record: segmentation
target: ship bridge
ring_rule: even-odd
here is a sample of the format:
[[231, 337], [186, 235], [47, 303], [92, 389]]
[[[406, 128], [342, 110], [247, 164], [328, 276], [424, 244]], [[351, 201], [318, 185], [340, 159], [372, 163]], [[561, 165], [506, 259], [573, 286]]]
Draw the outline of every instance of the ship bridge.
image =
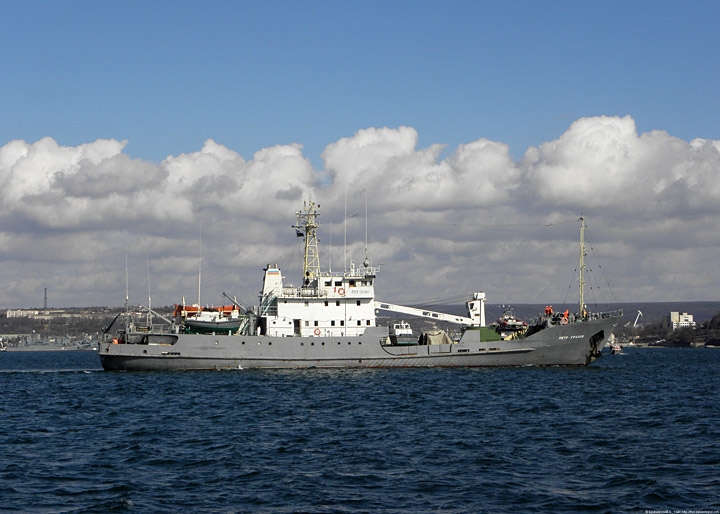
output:
[[362, 335], [367, 328], [376, 326], [374, 302], [374, 281], [377, 270], [369, 266], [358, 268], [352, 265], [350, 271], [338, 273], [325, 272], [306, 280], [302, 287], [284, 286], [281, 273], [277, 265], [269, 264], [265, 269], [265, 275], [260, 302], [265, 308], [261, 309], [260, 330], [265, 335], [278, 336], [337, 337]]

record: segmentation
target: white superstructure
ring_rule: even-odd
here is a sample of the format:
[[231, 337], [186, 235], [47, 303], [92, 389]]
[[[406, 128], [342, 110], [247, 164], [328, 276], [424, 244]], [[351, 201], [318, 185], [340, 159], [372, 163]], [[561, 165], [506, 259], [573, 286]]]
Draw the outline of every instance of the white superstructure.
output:
[[350, 271], [340, 274], [327, 272], [309, 280], [307, 284], [299, 288], [283, 286], [281, 271], [276, 264], [266, 266], [262, 294], [260, 300], [260, 329], [262, 334], [273, 336], [360, 336], [366, 328], [376, 326], [374, 303], [374, 289], [375, 269], [368, 266], [358, 269], [351, 267]]
[[263, 289], [260, 297], [258, 334], [283, 337], [300, 336], [332, 337], [339, 336], [358, 336], [363, 334], [367, 328], [376, 326], [376, 309], [387, 310], [436, 319], [468, 326], [485, 326], [484, 304], [486, 295], [482, 292], [475, 293], [472, 300], [466, 303], [469, 317], [463, 317], [375, 301], [374, 294], [374, 282], [377, 272], [366, 258], [362, 266], [358, 267], [352, 262], [349, 270], [342, 273], [320, 272], [317, 245], [318, 216], [314, 202], [305, 202], [303, 210], [296, 213], [297, 223], [294, 227], [299, 235], [305, 238], [305, 253], [301, 287], [284, 287], [282, 274], [277, 264], [268, 264], [264, 271]]
[[320, 272], [317, 245], [318, 215], [313, 201], [305, 202], [304, 210], [296, 212], [297, 224], [294, 228], [305, 240], [305, 247], [301, 287], [285, 287], [280, 269], [276, 264], [268, 264], [265, 271], [259, 309], [260, 320], [259, 333], [270, 336], [314, 336], [321, 337], [362, 335], [368, 327], [376, 327], [374, 303], [374, 282], [377, 271], [367, 259], [359, 269], [352, 263], [349, 271], [340, 273]]

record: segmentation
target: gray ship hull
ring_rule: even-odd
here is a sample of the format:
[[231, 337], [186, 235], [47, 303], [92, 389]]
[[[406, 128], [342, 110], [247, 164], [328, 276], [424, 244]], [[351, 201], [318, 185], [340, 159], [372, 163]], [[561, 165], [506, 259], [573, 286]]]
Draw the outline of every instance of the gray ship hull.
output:
[[265, 336], [147, 333], [129, 334], [127, 343], [103, 342], [97, 350], [105, 370], [179, 370], [317, 368], [428, 367], [544, 366], [578, 366], [590, 364], [601, 352], [619, 318], [607, 317], [563, 325], [551, 326], [525, 338], [506, 341], [480, 341], [480, 331], [466, 330], [459, 342], [451, 344], [401, 346], [386, 346], [380, 342], [389, 335], [387, 329], [382, 327], [369, 327], [361, 337], [269, 337]]

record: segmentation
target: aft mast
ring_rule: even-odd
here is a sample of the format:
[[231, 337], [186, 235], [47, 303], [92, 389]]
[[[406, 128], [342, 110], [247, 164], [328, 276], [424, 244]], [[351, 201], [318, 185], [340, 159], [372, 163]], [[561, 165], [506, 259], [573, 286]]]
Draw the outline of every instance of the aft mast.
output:
[[584, 244], [584, 234], [585, 228], [584, 217], [579, 217], [580, 225], [580, 254], [579, 277], [579, 312], [583, 317], [586, 310], [584, 299], [584, 288], [585, 284], [584, 275], [584, 271], [586, 268], [584, 259], [587, 254]]
[[316, 206], [314, 202], [312, 200], [304, 202], [304, 210], [296, 212], [297, 223], [294, 227], [304, 235], [305, 242], [303, 268], [303, 285], [307, 286], [320, 275], [317, 233], [318, 224]]

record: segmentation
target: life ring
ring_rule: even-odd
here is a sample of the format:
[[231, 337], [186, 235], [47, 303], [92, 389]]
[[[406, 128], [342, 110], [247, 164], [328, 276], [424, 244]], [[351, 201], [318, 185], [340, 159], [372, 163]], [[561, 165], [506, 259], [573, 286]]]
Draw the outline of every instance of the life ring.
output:
[[317, 328], [314, 330], [314, 334], [317, 336], [319, 336], [321, 332], [319, 328]]
[[343, 296], [345, 295], [345, 291], [342, 287], [337, 290], [337, 291], [339, 295]]
[[561, 320], [561, 324], [563, 324], [564, 325], [568, 323], [568, 319], [567, 317], [563, 317]]

